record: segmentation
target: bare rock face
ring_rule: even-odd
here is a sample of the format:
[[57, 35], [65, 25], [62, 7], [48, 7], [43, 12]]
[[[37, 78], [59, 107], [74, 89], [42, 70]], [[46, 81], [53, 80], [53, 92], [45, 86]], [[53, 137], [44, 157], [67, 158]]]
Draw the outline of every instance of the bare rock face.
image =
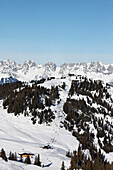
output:
[[113, 65], [109, 65], [107, 69], [109, 73], [113, 73]]
[[52, 63], [53, 62], [49, 62], [44, 65], [48, 71], [49, 70], [56, 71], [56, 66], [57, 68], [56, 64]]

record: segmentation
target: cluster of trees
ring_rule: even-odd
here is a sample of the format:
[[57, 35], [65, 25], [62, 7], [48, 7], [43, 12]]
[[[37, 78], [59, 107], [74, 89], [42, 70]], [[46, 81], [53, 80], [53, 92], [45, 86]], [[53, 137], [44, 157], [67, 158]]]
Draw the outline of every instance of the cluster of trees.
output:
[[0, 83], [0, 101], [2, 99], [6, 99], [12, 92], [13, 91], [18, 88], [20, 88], [26, 85], [24, 83], [17, 81], [19, 82], [11, 83], [3, 84], [2, 86]]
[[[14, 83], [1, 86], [0, 87], [1, 96], [2, 98], [2, 93], [8, 91], [6, 95], [4, 95], [4, 99], [3, 104], [4, 109], [7, 109], [8, 113], [14, 113], [15, 115], [15, 116], [21, 113], [24, 113], [25, 116], [28, 115], [27, 109], [31, 113], [33, 117], [32, 116], [33, 123], [36, 123], [36, 119], [37, 115], [39, 117], [39, 121], [40, 123], [44, 122], [48, 121], [47, 122], [51, 121], [54, 117], [54, 115], [51, 110], [50, 107], [56, 103], [56, 99], [59, 99], [59, 91], [58, 86], [54, 87], [52, 85], [51, 89], [44, 88], [44, 87], [36, 84], [40, 82], [36, 82], [31, 85], [33, 86], [30, 86], [26, 84], [18, 82]], [[38, 109], [42, 110], [40, 113], [36, 110]], [[43, 79], [42, 82], [44, 81]], [[7, 86], [7, 90], [6, 89]], [[46, 110], [45, 108], [46, 106]], [[19, 90], [16, 90], [17, 89]]]
[[[83, 148], [79, 146], [78, 151], [73, 151], [73, 153], [68, 152], [66, 156], [70, 157], [71, 159], [70, 163], [70, 167], [67, 169], [70, 170], [80, 169], [87, 170], [106, 170], [110, 169], [108, 170], [113, 170], [113, 163], [111, 164], [105, 160], [105, 156], [102, 154], [101, 153], [100, 149], [99, 152], [95, 152], [92, 160], [90, 157], [89, 159], [88, 155], [85, 155], [82, 149]], [[66, 170], [64, 163], [63, 161], [62, 163], [61, 170]]]
[[39, 153], [38, 156], [35, 157], [35, 160], [34, 165], [41, 166], [40, 157]]
[[[8, 159], [5, 152], [3, 148], [2, 148], [0, 152], [0, 157], [3, 157], [1, 158], [7, 162], [9, 158], [9, 160], [17, 161], [18, 160], [17, 157], [16, 151], [15, 153], [13, 153], [10, 151]], [[39, 154], [36, 156], [35, 157], [34, 165], [41, 166], [40, 156]], [[28, 155], [25, 160], [24, 162], [22, 158], [22, 156], [19, 161], [24, 163], [27, 164], [31, 164], [31, 160], [29, 155]]]
[[[41, 166], [40, 156], [39, 154], [36, 156], [35, 157], [34, 165]], [[22, 156], [20, 161], [26, 164], [31, 164], [31, 160], [29, 154], [25, 159], [25, 161], [23, 161]]]
[[[100, 148], [104, 150], [106, 153], [113, 152], [113, 147], [112, 143], [113, 139], [113, 125], [108, 122], [109, 121], [103, 122], [105, 121], [101, 118], [94, 117], [93, 122], [94, 127], [97, 129], [97, 135], [98, 141]], [[103, 143], [101, 139], [103, 138]], [[107, 132], [109, 133], [106, 133]]]
[[39, 123], [41, 124], [45, 122], [47, 123], [52, 122], [53, 119], [55, 119], [55, 116], [49, 107], [48, 111], [46, 108], [45, 110], [38, 113]]
[[10, 150], [9, 156], [9, 160], [17, 161], [17, 156], [16, 152], [14, 153], [13, 154]]
[[[75, 93], [79, 96], [80, 94], [83, 95], [87, 96], [87, 101], [90, 106], [92, 106], [92, 103], [96, 103], [104, 107], [108, 110], [108, 112], [110, 111], [111, 112], [111, 116], [113, 116], [113, 111], [112, 106], [108, 103], [111, 102], [112, 104], [113, 100], [107, 89], [108, 89], [108, 88], [107, 84], [105, 87], [103, 86], [101, 81], [97, 80], [99, 81], [94, 80], [93, 82], [90, 78], [89, 81], [86, 77], [81, 79], [83, 80], [81, 81], [77, 80], [73, 80], [71, 86], [70, 90], [69, 91], [69, 97], [73, 96]], [[109, 99], [109, 102], [106, 102], [107, 99]], [[92, 91], [96, 93], [92, 94]]]
[[85, 78], [87, 77], [82, 77], [81, 80], [76, 79], [78, 80], [73, 80], [71, 86], [71, 90], [70, 88], [69, 95], [73, 96], [72, 95], [75, 93], [73, 92], [78, 92], [79, 94], [79, 92], [94, 91], [96, 90], [98, 92], [99, 90], [100, 92], [103, 87], [102, 82], [98, 80], [99, 81], [94, 80], [94, 81], [90, 79]]
[[[101, 81], [92, 81], [82, 77], [81, 80], [73, 80], [71, 86], [69, 93], [69, 98], [67, 98], [67, 100], [64, 104], [63, 109], [66, 114], [66, 118], [64, 122], [64, 127], [70, 131], [72, 131], [73, 136], [74, 136], [79, 140], [82, 145], [83, 149], [89, 149], [91, 155], [94, 155], [92, 154], [94, 149], [96, 153], [95, 145], [94, 147], [93, 143], [94, 139], [97, 137], [100, 148], [104, 150], [106, 153], [113, 152], [113, 143], [112, 145], [113, 137], [113, 127], [111, 123], [107, 121], [104, 121], [104, 119], [107, 115], [112, 116], [113, 114], [113, 110], [111, 105], [109, 104], [113, 101], [107, 89], [107, 85], [106, 87], [103, 86]], [[97, 135], [96, 137], [94, 133], [90, 131], [89, 123], [90, 124], [92, 124], [92, 122], [94, 127], [97, 131]], [[79, 96], [79, 95], [83, 95], [83, 98], [74, 99], [70, 98], [75, 94]], [[104, 118], [98, 118], [97, 119], [96, 114], [100, 114], [103, 116], [104, 114]], [[100, 107], [94, 107], [93, 104], [98, 104], [96, 105]], [[77, 128], [76, 132], [74, 129], [75, 124]], [[80, 133], [81, 131], [82, 129], [82, 134]], [[104, 138], [103, 140], [102, 142], [102, 138]], [[107, 101], [108, 99], [109, 103]], [[85, 99], [84, 97], [85, 94]]]

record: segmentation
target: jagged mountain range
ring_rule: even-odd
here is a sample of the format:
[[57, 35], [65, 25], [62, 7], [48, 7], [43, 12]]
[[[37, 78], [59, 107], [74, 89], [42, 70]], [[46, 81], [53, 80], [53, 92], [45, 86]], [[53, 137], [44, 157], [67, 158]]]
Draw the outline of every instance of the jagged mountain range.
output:
[[106, 82], [113, 82], [113, 64], [108, 65], [104, 65], [104, 64], [100, 62], [82, 63], [64, 63], [63, 65], [59, 66], [51, 62], [49, 62], [43, 65], [41, 64], [37, 64], [34, 62], [30, 60], [26, 60], [23, 64], [18, 64], [14, 61], [6, 60], [2, 61], [0, 61], [0, 79], [5, 78], [13, 77], [13, 78], [18, 80], [21, 81], [25, 81], [38, 80], [42, 78], [52, 77], [53, 76], [57, 78], [64, 77], [62, 76], [66, 76], [69, 74], [82, 75], [86, 76], [90, 78], [101, 79], [105, 81]]

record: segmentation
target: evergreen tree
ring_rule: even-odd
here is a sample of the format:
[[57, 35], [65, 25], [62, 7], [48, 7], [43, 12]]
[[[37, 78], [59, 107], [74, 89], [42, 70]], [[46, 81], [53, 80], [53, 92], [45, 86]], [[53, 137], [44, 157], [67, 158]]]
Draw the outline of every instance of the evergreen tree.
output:
[[35, 160], [34, 165], [41, 166], [40, 157], [39, 153], [38, 156], [35, 156]]
[[12, 160], [12, 152], [10, 150], [9, 156], [9, 160]]
[[25, 160], [25, 163], [30, 164], [31, 164], [31, 161], [29, 156], [29, 154]]
[[7, 163], [7, 159], [6, 154], [3, 148], [1, 150], [1, 156]]
[[61, 170], [65, 170], [64, 162], [63, 160]]
[[38, 161], [37, 165], [40, 166], [41, 166], [40, 157], [39, 153], [38, 156]]
[[92, 167], [90, 159], [88, 159], [86, 167], [86, 170], [91, 170], [91, 168], [92, 170], [91, 165]]
[[12, 153], [12, 160], [14, 160], [14, 153]]
[[17, 156], [16, 151], [14, 155], [14, 160], [17, 161]]
[[35, 160], [34, 165], [38, 165], [38, 158], [39, 157], [35, 156]]

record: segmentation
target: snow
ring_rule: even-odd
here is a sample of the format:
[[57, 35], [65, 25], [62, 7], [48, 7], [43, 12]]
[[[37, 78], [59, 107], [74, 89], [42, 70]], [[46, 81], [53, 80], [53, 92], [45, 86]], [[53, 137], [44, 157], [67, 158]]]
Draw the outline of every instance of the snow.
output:
[[14, 161], [10, 161], [6, 162], [0, 158], [0, 169], [3, 170], [29, 170], [27, 169], [32, 170], [40, 170], [43, 168], [33, 165], [29, 165], [21, 163], [16, 162]]
[[[64, 161], [65, 166], [69, 168], [70, 158], [65, 156], [67, 151], [72, 151], [78, 149], [79, 143], [77, 139], [71, 135], [72, 133], [60, 127], [62, 123], [59, 123], [65, 119], [65, 114], [63, 111], [63, 105], [67, 98], [69, 90], [71, 86], [71, 80], [75, 79], [75, 75], [71, 77], [67, 76], [69, 73], [79, 75], [85, 75], [89, 78], [98, 80], [103, 80], [104, 83], [113, 82], [113, 73], [108, 75], [103, 73], [108, 73], [108, 69], [109, 65], [104, 65], [106, 70], [104, 72], [100, 73], [95, 72], [94, 67], [90, 68], [92, 63], [88, 63], [87, 67], [91, 69], [85, 71], [85, 66], [82, 64], [64, 65], [66, 66], [56, 67], [54, 72], [53, 66], [51, 71], [51, 67], [52, 63], [49, 63], [49, 65], [36, 65], [31, 63], [34, 63], [30, 61], [26, 61], [23, 65], [19, 65], [14, 62], [5, 61], [4, 68], [0, 61], [0, 77], [8, 78], [9, 74], [15, 74], [17, 78], [22, 81], [38, 80], [39, 78], [48, 76], [55, 76], [57, 79], [46, 81], [40, 85], [47, 88], [51, 88], [51, 86], [55, 86], [62, 85], [65, 81], [66, 85], [65, 91], [60, 88], [60, 96], [61, 102], [55, 106], [51, 106], [51, 110], [54, 111], [56, 119], [49, 125], [43, 124], [39, 125], [37, 122], [34, 126], [31, 121], [31, 117], [25, 117], [22, 115], [15, 117], [14, 114], [8, 114], [6, 110], [3, 109], [2, 104], [2, 99], [0, 102], [0, 149], [4, 148], [4, 149], [8, 157], [10, 151], [18, 153], [25, 152], [31, 152], [36, 155], [40, 154], [41, 161], [43, 165], [51, 164], [50, 167], [43, 169], [57, 170], [61, 168], [62, 161]], [[42, 169], [42, 168], [32, 165], [26, 165], [22, 163], [11, 161], [5, 162], [0, 157], [0, 169], [5, 170], [25, 170], [30, 169], [28, 170]], [[95, 138], [94, 142], [99, 150], [99, 146], [97, 136], [97, 131], [94, 126], [92, 122], [89, 122], [90, 131], [94, 133]], [[113, 153], [106, 154], [104, 151], [102, 151], [108, 161], [113, 161]], [[78, 100], [83, 98], [87, 102], [86, 96], [81, 95], [77, 96], [75, 93], [72, 97], [72, 99], [76, 99]], [[108, 120], [113, 125], [113, 120], [110, 116], [106, 116], [104, 123]], [[102, 117], [104, 120], [104, 116], [100, 114], [94, 114], [98, 119]], [[92, 107], [97, 108], [101, 106], [93, 102]], [[43, 149], [43, 146], [51, 145], [51, 149]], [[110, 88], [109, 91], [113, 99], [113, 88]], [[90, 156], [89, 151], [85, 149], [84, 153]], [[93, 65], [97, 66], [99, 65], [103, 66], [102, 62]], [[66, 79], [60, 79], [61, 76], [66, 76]], [[17, 68], [17, 71], [12, 71], [12, 68]], [[80, 133], [81, 135], [84, 131], [82, 129]], [[96, 91], [93, 91], [92, 94], [96, 94]], [[11, 63], [12, 67], [8, 67]], [[31, 87], [32, 85], [30, 82], [29, 84]]]
[[[2, 104], [2, 99], [0, 102], [0, 122], [1, 120], [0, 127], [0, 149], [4, 148], [4, 149], [8, 157], [11, 150], [14, 153], [26, 152], [26, 151], [34, 153], [36, 155], [40, 154], [41, 161], [44, 165], [52, 163], [48, 169], [46, 166], [46, 169], [53, 170], [57, 170], [61, 168], [62, 161], [64, 161], [66, 166], [69, 167], [70, 163], [70, 158], [66, 157], [66, 152], [69, 151], [77, 150], [79, 145], [79, 144], [78, 140], [74, 137], [73, 138], [72, 133], [60, 127], [61, 123], [60, 122], [65, 119], [65, 115], [63, 112], [63, 105], [68, 95], [68, 89], [69, 91], [71, 84], [71, 80], [70, 82], [68, 78], [65, 80], [66, 84], [66, 89], [64, 90], [61, 89], [60, 92], [61, 101], [60, 104], [51, 107], [51, 108], [54, 112], [56, 117], [50, 125], [40, 124], [36, 123], [34, 126], [31, 121], [31, 117], [24, 117], [24, 115], [20, 115], [15, 117], [14, 114], [9, 114], [6, 112], [8, 111], [3, 109]], [[29, 166], [29, 169], [35, 170], [36, 168], [39, 169], [41, 168], [33, 165], [31, 165], [26, 165], [12, 161], [8, 161], [8, 163], [3, 161], [0, 161], [0, 166], [2, 163], [2, 170], [10, 168], [11, 169], [25, 169]], [[63, 83], [62, 80], [59, 79], [55, 81], [51, 80], [47, 82], [46, 82], [42, 85], [49, 88], [51, 84], [54, 85], [59, 85]], [[43, 149], [43, 147], [49, 145], [50, 145], [52, 149]]]
[[113, 64], [107, 65], [105, 65], [100, 62], [84, 63], [74, 63], [64, 64], [58, 67], [54, 63], [50, 62], [49, 62], [46, 64], [45, 65], [37, 64], [35, 62], [28, 60], [27, 60], [22, 64], [17, 64], [16, 62], [8, 60], [3, 60], [5, 61], [0, 61], [0, 78], [7, 78], [11, 76], [21, 81], [26, 81], [28, 82], [32, 80], [39, 80], [40, 78], [54, 77], [58, 78], [66, 76], [67, 78], [68, 74], [70, 74], [86, 76], [93, 79], [102, 80], [106, 83], [111, 82], [113, 82]]

